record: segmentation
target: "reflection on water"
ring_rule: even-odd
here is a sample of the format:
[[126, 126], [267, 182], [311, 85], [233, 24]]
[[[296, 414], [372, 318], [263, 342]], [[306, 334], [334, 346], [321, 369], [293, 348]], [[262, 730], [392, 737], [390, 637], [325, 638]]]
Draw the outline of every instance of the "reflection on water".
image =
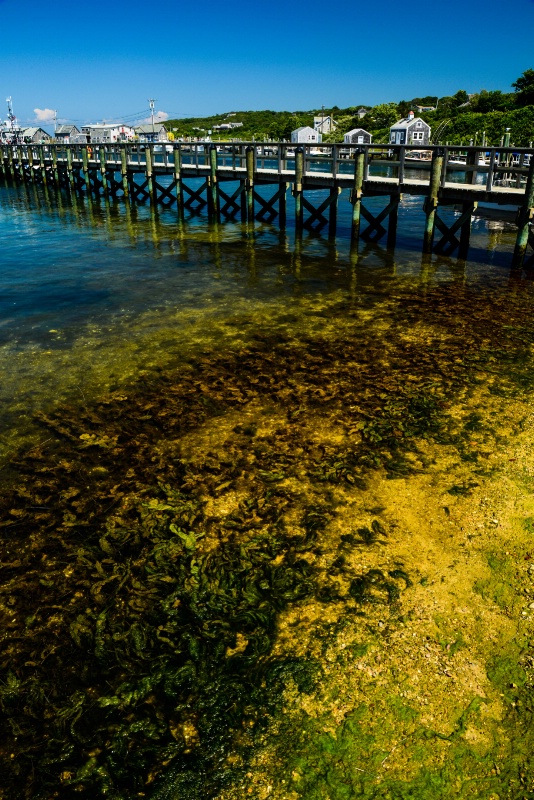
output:
[[5, 490], [0, 500], [1, 551], [0, 622], [10, 635], [0, 662], [0, 704], [7, 719], [0, 751], [6, 798], [99, 796], [241, 800], [305, 800], [363, 798], [519, 797], [532, 791], [532, 578], [534, 458], [530, 396], [534, 382], [531, 282], [507, 269], [514, 233], [475, 220], [469, 261], [422, 255], [422, 198], [402, 198], [396, 251], [369, 242], [350, 248], [350, 205], [342, 195], [337, 238], [261, 224], [211, 223], [198, 215], [181, 222], [175, 211], [58, 198], [32, 186], [0, 190], [2, 411]]

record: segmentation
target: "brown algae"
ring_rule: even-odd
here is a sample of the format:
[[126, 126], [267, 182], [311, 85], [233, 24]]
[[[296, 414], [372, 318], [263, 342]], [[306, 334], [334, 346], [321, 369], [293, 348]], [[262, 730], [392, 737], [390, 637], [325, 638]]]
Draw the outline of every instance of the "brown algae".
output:
[[532, 416], [528, 397], [533, 380], [531, 308], [529, 294], [454, 285], [398, 292], [367, 311], [339, 301], [320, 331], [251, 329], [244, 344], [191, 357], [188, 364], [161, 369], [79, 406], [64, 404], [37, 415], [45, 443], [11, 460], [11, 487], [1, 499], [2, 578], [0, 611], [4, 633], [0, 676], [2, 788], [5, 798], [79, 797], [90, 793], [115, 798], [330, 798], [531, 797], [534, 791], [530, 762], [534, 584]]

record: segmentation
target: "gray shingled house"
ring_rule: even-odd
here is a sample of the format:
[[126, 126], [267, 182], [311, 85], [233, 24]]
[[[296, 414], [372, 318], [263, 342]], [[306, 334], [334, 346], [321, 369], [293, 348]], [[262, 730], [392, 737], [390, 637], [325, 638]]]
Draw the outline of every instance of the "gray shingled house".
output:
[[291, 143], [318, 143], [322, 141], [322, 135], [318, 132], [309, 126], [302, 126], [291, 132]]
[[50, 141], [52, 137], [46, 131], [39, 127], [28, 127], [23, 129], [22, 134], [23, 139], [25, 143], [45, 143]]
[[361, 128], [356, 128], [351, 130], [344, 134], [344, 144], [371, 144], [372, 140], [372, 134]]
[[414, 112], [410, 111], [407, 117], [394, 124], [390, 129], [390, 144], [404, 144], [426, 146], [430, 144], [430, 138], [431, 130], [430, 126], [419, 117], [415, 117]]
[[140, 142], [157, 142], [168, 141], [168, 131], [163, 123], [155, 122], [153, 127], [151, 123], [139, 125], [135, 127], [135, 134]]
[[55, 132], [55, 139], [59, 142], [67, 143], [71, 142], [73, 137], [77, 136], [80, 132], [78, 128], [74, 125], [58, 125]]

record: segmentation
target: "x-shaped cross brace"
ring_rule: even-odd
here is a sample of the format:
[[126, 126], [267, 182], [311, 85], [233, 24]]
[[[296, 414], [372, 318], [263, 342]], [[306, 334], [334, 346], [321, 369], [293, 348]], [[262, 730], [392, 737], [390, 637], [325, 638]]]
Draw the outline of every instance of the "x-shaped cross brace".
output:
[[207, 189], [207, 181], [205, 181], [198, 190], [194, 190], [189, 187], [184, 183], [182, 183], [182, 186], [189, 196], [189, 199], [184, 202], [184, 207], [189, 208], [193, 210], [193, 204], [196, 200], [199, 204], [198, 209], [203, 207], [208, 204], [202, 197], [202, 192]]
[[240, 184], [231, 197], [219, 186], [219, 196], [225, 201], [223, 206], [221, 207], [220, 212], [226, 216], [232, 218], [236, 216], [240, 209], [240, 207], [236, 201], [236, 200], [244, 190], [244, 186]]
[[363, 204], [361, 204], [361, 215], [365, 218], [368, 223], [368, 227], [362, 232], [361, 237], [365, 240], [377, 242], [386, 233], [386, 229], [381, 223], [397, 205], [396, 199], [392, 201], [375, 217], [371, 213]]

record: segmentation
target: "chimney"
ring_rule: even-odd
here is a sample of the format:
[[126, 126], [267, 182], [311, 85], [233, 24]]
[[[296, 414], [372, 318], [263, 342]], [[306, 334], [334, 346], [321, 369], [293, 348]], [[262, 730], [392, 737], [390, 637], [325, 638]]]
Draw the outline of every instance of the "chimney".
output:
[[408, 120], [410, 120], [410, 121], [414, 119], [414, 115], [415, 116], [413, 111], [410, 111], [408, 114]]

